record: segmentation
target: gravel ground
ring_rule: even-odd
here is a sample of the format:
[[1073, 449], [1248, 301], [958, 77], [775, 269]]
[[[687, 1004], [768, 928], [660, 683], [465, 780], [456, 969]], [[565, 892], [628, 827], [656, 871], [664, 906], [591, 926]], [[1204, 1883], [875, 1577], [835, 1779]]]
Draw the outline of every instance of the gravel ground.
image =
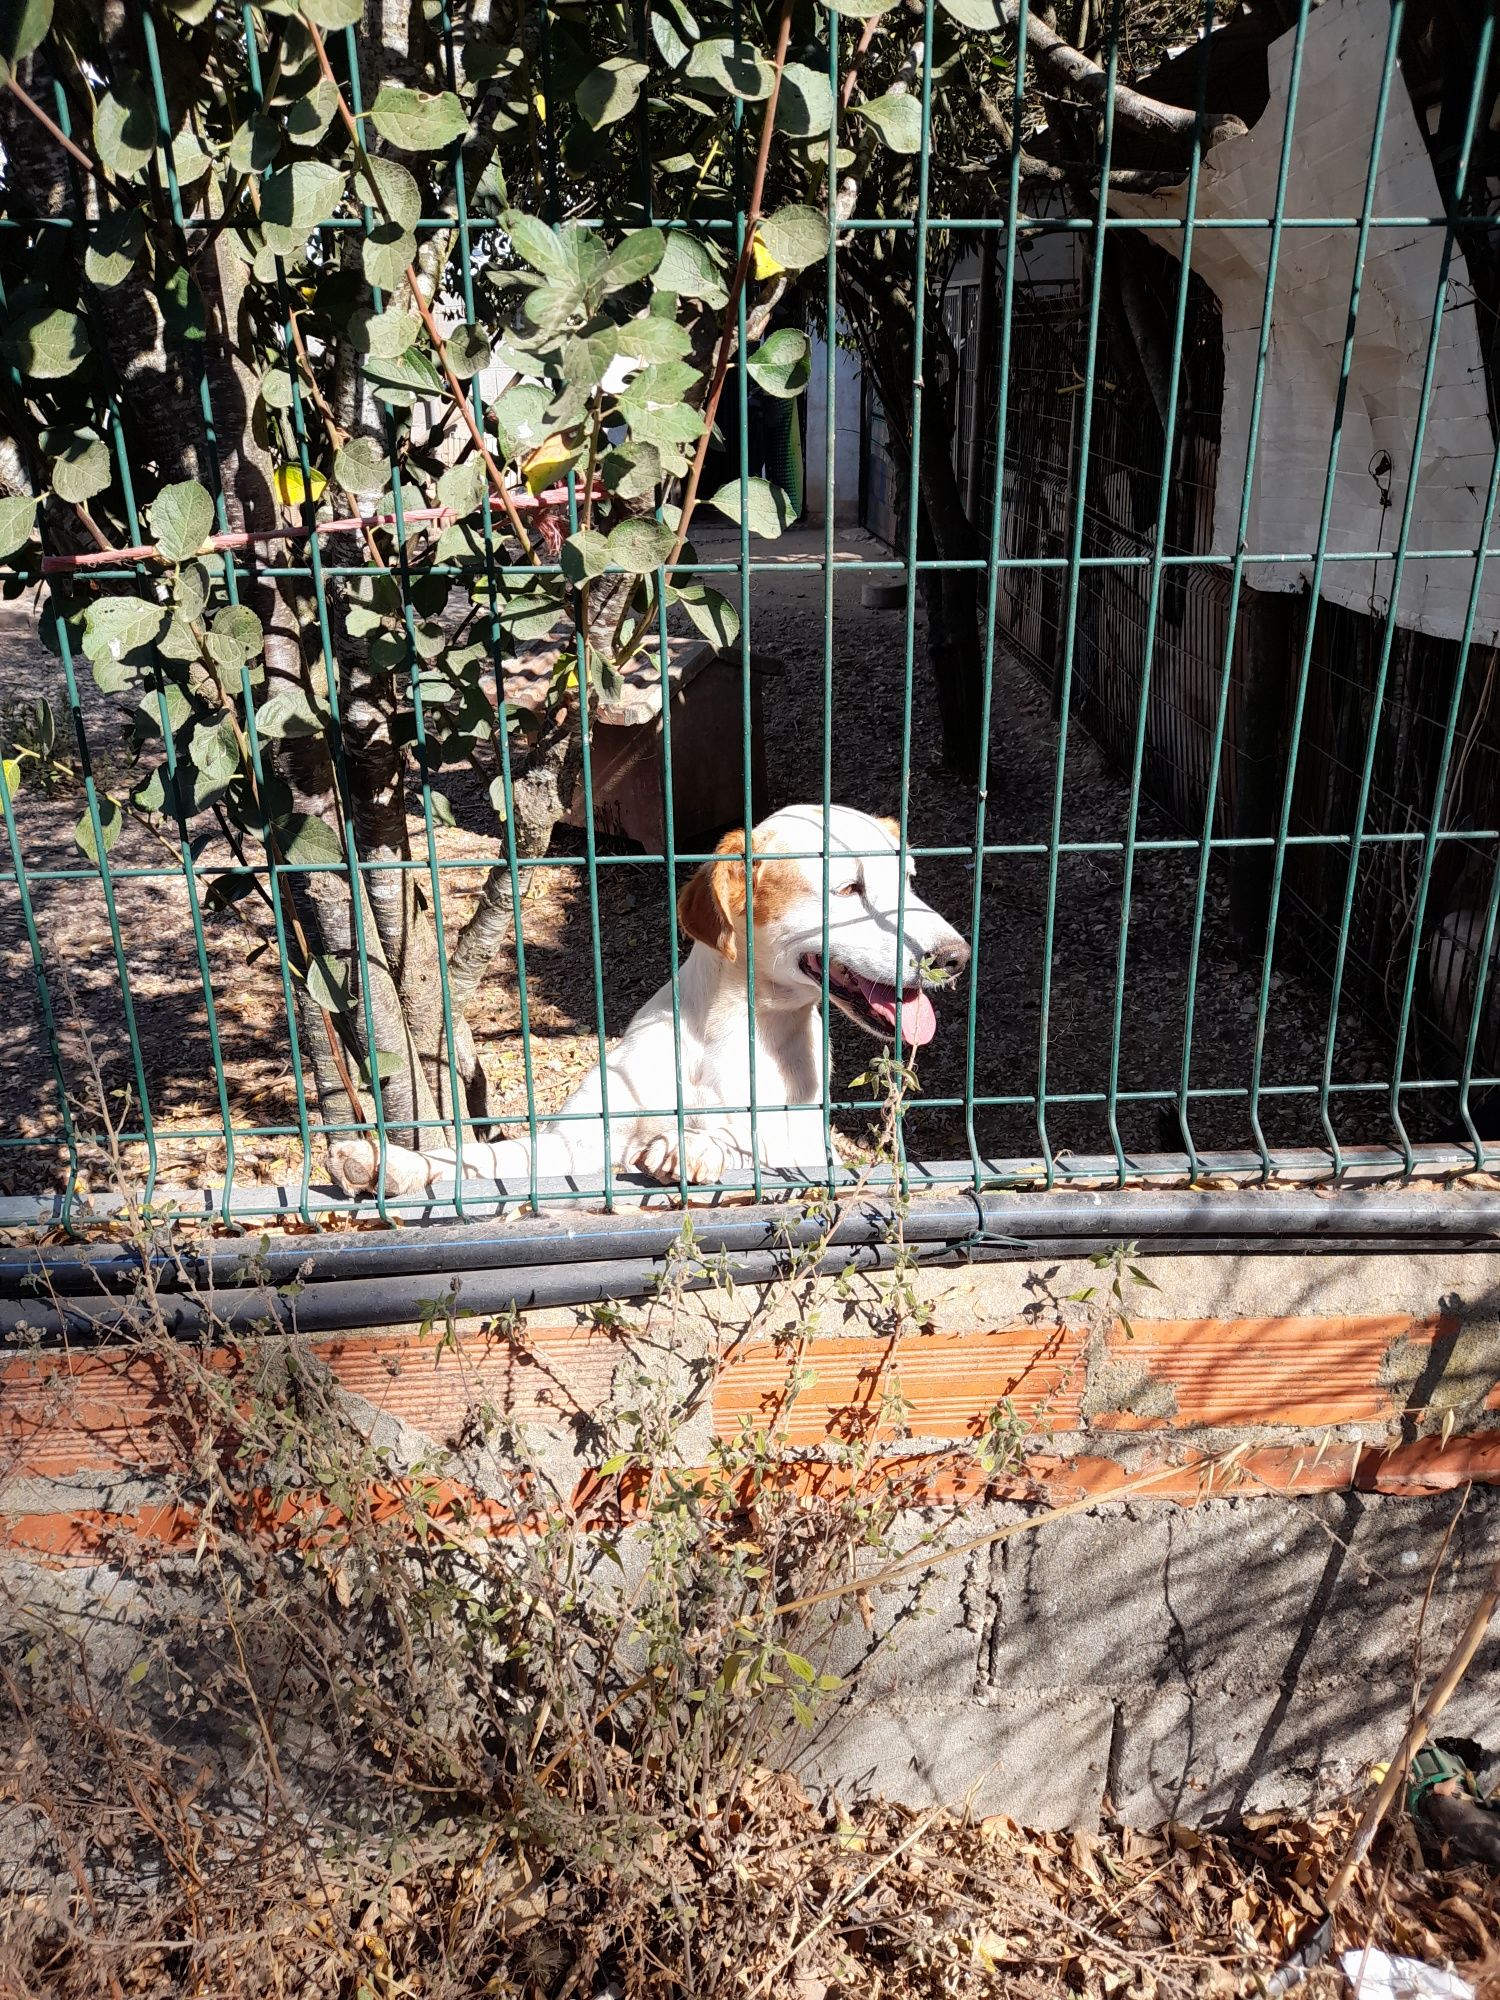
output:
[[[952, 1158], [967, 1153], [962, 1110], [941, 1101], [963, 1096], [969, 987], [976, 997], [974, 1087], [980, 1100], [1032, 1092], [1038, 1071], [1047, 881], [1046, 855], [991, 857], [984, 870], [980, 952], [969, 981], [941, 1007], [939, 1036], [924, 1052], [907, 1136], [913, 1157]], [[163, 1176], [178, 1183], [221, 1179], [227, 1156], [185, 884], [123, 873], [115, 905]], [[124, 988], [102, 893], [71, 840], [84, 799], [78, 782], [23, 789], [17, 821], [72, 1094], [90, 1098], [81, 1029], [87, 1029], [117, 1121], [141, 1130], [139, 1096], [125, 1031]], [[1119, 856], [1093, 853], [1061, 857], [1052, 945], [1046, 1081], [1055, 1098], [1107, 1087], [1122, 884]], [[835, 581], [832, 797], [882, 814], [900, 810], [904, 703], [904, 612], [863, 608], [858, 574]], [[1121, 1028], [1120, 1090], [1174, 1090], [1178, 1081], [1195, 890], [1195, 859], [1181, 853], [1139, 857]], [[589, 898], [584, 870], [572, 865], [544, 868], [523, 912], [538, 1108], [552, 1110], [598, 1053]], [[822, 576], [782, 566], [753, 578], [752, 642], [781, 665], [764, 697], [770, 806], [821, 796], [823, 755]], [[231, 1119], [238, 1128], [295, 1123], [295, 1096], [275, 946], [231, 917], [208, 918], [208, 962]], [[0, 933], [11, 997], [0, 1039], [6, 1084], [0, 1188], [16, 1192], [59, 1184], [61, 1117], [16, 889], [0, 884]], [[995, 693], [986, 839], [1004, 845], [1046, 842], [1058, 735], [1046, 695], [1016, 660], [999, 660]], [[667, 890], [660, 865], [630, 860], [623, 845], [602, 840], [598, 909], [607, 1032], [614, 1036], [666, 974]], [[1245, 958], [1229, 923], [1225, 883], [1211, 879], [1202, 933], [1191, 1076], [1194, 1087], [1241, 1090], [1249, 1076], [1258, 967]], [[919, 619], [910, 724], [909, 834], [914, 847], [971, 848], [976, 795], [937, 770], [938, 723]], [[1068, 732], [1063, 839], [1119, 840], [1126, 821], [1126, 783], [1079, 727]], [[1287, 967], [1275, 975], [1264, 1065], [1267, 1081], [1302, 1081], [1320, 1072], [1323, 1006]], [[502, 1109], [525, 1111], [513, 965], [501, 960], [478, 1007], [475, 1030]], [[496, 839], [484, 781], [449, 786], [458, 826], [438, 832], [439, 854], [477, 867], [442, 875], [449, 925], [460, 921]], [[36, 639], [34, 613], [25, 601], [0, 611], [0, 671], [6, 705], [48, 694], [67, 733], [61, 669]], [[980, 1104], [974, 1134], [985, 1154], [1034, 1155], [1039, 1147], [1033, 1108]], [[962, 854], [920, 863], [922, 894], [967, 932], [975, 875]], [[81, 698], [95, 770], [103, 784], [124, 774], [120, 712], [88, 683]], [[1054, 1148], [1088, 1153], [1109, 1147], [1103, 1106], [1050, 1104], [1046, 1130]], [[236, 1143], [235, 1175], [265, 1181], [300, 1166], [296, 1138], [246, 1137]], [[1200, 1147], [1241, 1146], [1250, 1137], [1242, 1098], [1200, 1100], [1192, 1124]], [[1311, 1100], [1269, 1098], [1262, 1122], [1272, 1144], [1315, 1143], [1321, 1134]], [[1149, 1104], [1124, 1104], [1118, 1122], [1127, 1148], [1177, 1147], [1176, 1118]], [[1341, 1036], [1336, 1076], [1345, 1081], [1380, 1075], [1380, 1037], [1354, 1017]], [[116, 872], [173, 865], [176, 853], [130, 822], [111, 855]], [[835, 1091], [867, 1067], [872, 1045], [839, 1017], [833, 1031]], [[1384, 1137], [1380, 1098], [1340, 1100], [1341, 1139]], [[819, 557], [822, 532], [799, 531], [755, 552], [786, 561]], [[1179, 831], [1148, 807], [1140, 829], [1147, 836]], [[878, 545], [844, 533], [841, 553], [878, 556]], [[581, 857], [582, 835], [563, 833], [555, 851]], [[857, 1142], [864, 1114], [840, 1121]], [[212, 845], [199, 857], [210, 865], [230, 858]]]

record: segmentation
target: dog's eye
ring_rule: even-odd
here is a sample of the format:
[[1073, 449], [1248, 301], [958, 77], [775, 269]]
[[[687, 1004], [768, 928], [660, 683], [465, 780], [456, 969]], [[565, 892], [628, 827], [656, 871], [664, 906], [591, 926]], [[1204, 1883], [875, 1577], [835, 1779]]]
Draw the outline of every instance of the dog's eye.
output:
[[861, 880], [856, 879], [841, 886], [835, 893], [841, 896], [857, 896], [863, 894], [863, 884]]

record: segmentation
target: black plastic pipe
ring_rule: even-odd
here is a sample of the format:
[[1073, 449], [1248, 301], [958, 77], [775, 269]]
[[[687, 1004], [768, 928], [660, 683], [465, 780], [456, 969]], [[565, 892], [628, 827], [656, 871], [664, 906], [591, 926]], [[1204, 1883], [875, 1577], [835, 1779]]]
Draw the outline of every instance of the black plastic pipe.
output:
[[[673, 1270], [689, 1290], [711, 1286], [727, 1275], [738, 1284], [766, 1283], [785, 1275], [791, 1255], [828, 1241], [819, 1272], [888, 1268], [894, 1260], [897, 1216], [889, 1201], [865, 1199], [845, 1210], [829, 1233], [826, 1214], [789, 1206], [694, 1211], [692, 1255], [684, 1262], [680, 1211], [550, 1217], [283, 1241], [262, 1253], [236, 1248], [183, 1258], [152, 1257], [159, 1310], [168, 1329], [184, 1339], [261, 1327], [317, 1333], [412, 1324], [453, 1291], [453, 1309], [465, 1317], [650, 1296]], [[1500, 1200], [1493, 1196], [1405, 1190], [1395, 1193], [1091, 1193], [944, 1195], [913, 1200], [899, 1228], [907, 1253], [924, 1265], [1094, 1254], [1131, 1242], [1150, 1255], [1454, 1252], [1500, 1247]], [[113, 1243], [0, 1256], [0, 1339], [103, 1339], [141, 1322], [128, 1297], [141, 1279], [141, 1258]]]

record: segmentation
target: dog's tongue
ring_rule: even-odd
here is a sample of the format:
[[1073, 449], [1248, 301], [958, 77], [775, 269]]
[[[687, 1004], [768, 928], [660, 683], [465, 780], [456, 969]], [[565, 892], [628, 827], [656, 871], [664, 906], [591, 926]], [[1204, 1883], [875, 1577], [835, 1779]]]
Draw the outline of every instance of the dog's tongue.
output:
[[[901, 1028], [903, 1040], [913, 1049], [932, 1041], [936, 1031], [936, 1015], [929, 997], [919, 988], [913, 996], [901, 998]], [[890, 1025], [893, 1031], [895, 1026], [897, 994], [893, 986], [872, 981], [857, 975], [852, 975], [855, 983], [875, 1015]]]

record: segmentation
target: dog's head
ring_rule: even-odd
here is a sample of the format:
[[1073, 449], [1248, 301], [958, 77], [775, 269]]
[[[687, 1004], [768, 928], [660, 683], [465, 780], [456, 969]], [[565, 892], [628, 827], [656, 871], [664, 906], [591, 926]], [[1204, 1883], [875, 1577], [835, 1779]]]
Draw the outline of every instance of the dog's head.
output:
[[930, 1041], [937, 1027], [929, 991], [957, 979], [968, 963], [969, 947], [953, 928], [916, 895], [909, 855], [903, 885], [898, 823], [839, 806], [831, 808], [826, 830], [827, 870], [824, 874], [825, 825], [821, 807], [805, 805], [785, 808], [754, 829], [748, 868], [742, 831], [729, 834], [683, 889], [678, 906], [680, 927], [688, 936], [737, 963], [746, 954], [747, 908], [753, 927], [757, 1001], [769, 1005], [816, 1005], [821, 999], [825, 945], [830, 999], [859, 1026], [882, 1039], [893, 1035], [899, 991], [902, 1037], [913, 1048]]

